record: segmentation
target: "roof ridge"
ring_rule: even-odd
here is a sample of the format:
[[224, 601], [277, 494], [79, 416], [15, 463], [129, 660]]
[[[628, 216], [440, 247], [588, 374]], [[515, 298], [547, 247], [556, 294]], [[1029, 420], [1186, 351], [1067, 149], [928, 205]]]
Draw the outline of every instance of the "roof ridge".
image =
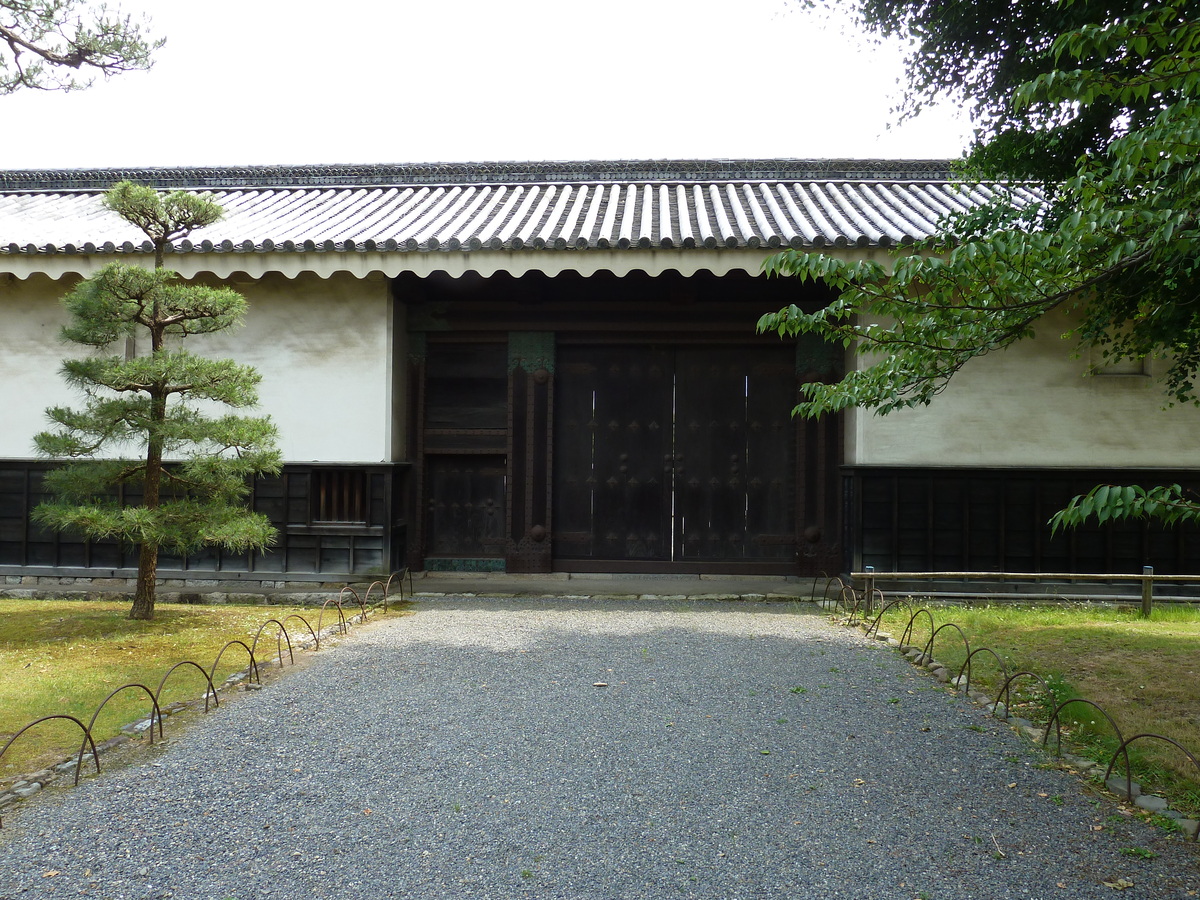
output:
[[621, 160], [435, 163], [285, 165], [273, 166], [153, 167], [23, 170], [0, 170], [0, 191], [105, 190], [117, 181], [128, 180], [162, 188], [248, 188], [385, 186], [403, 184], [541, 183], [586, 181], [617, 182], [640, 181], [884, 180], [946, 181], [952, 179], [950, 160], [826, 159], [725, 159], [693, 160], [667, 159], [659, 160]]

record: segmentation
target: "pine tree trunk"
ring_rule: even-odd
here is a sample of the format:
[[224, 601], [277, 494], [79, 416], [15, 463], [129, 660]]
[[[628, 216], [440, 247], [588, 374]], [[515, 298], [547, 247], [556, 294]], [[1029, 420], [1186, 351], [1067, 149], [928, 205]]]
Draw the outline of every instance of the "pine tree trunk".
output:
[[[152, 398], [142, 506], [150, 511], [159, 507], [162, 471], [163, 443], [160, 432], [166, 413], [166, 398], [152, 393]], [[137, 585], [130, 618], [148, 620], [153, 618], [156, 592], [158, 544], [144, 541], [140, 545]], [[161, 337], [156, 332], [153, 336], [153, 346], [155, 353], [161, 349]]]
[[140, 547], [136, 592], [129, 618], [136, 620], [153, 620], [156, 594], [158, 546], [144, 543]]

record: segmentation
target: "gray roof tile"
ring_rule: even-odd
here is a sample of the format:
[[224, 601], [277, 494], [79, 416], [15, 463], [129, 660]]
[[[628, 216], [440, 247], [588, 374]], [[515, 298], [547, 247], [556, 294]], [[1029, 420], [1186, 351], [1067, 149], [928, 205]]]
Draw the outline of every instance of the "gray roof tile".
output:
[[146, 245], [143, 235], [100, 205], [102, 190], [123, 178], [166, 188], [208, 190], [226, 210], [225, 219], [173, 248], [178, 252], [440, 251], [619, 248], [896, 246], [931, 235], [945, 214], [978, 205], [995, 195], [992, 187], [954, 181], [945, 162], [860, 160], [686, 161], [470, 164], [421, 166], [348, 166], [200, 169], [93, 170], [0, 173], [0, 253], [140, 252]]

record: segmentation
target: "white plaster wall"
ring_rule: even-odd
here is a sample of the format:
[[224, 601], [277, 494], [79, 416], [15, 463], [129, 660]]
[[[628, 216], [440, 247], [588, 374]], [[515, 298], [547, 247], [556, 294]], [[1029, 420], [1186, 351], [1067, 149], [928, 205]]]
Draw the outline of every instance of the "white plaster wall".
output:
[[[258, 414], [268, 413], [278, 426], [285, 461], [372, 462], [393, 460], [392, 426], [396, 413], [392, 367], [391, 304], [387, 281], [381, 275], [360, 280], [344, 273], [326, 280], [310, 275], [291, 280], [269, 274], [257, 283], [233, 284], [250, 302], [245, 326], [224, 334], [188, 337], [185, 347], [202, 355], [228, 357], [257, 368], [262, 377]], [[32, 436], [47, 427], [43, 410], [55, 404], [79, 406], [81, 397], [67, 388], [58, 372], [64, 358], [84, 355], [82, 347], [60, 342], [57, 335], [66, 318], [59, 300], [72, 284], [36, 276], [22, 282], [0, 276], [0, 457], [33, 458]]]
[[393, 460], [391, 438], [392, 419], [391, 306], [388, 284], [382, 275], [362, 280], [343, 274], [324, 280], [310, 275], [291, 280], [271, 274], [256, 282], [231, 284], [250, 302], [244, 327], [225, 333], [188, 338], [187, 346], [197, 353], [231, 358], [256, 368], [261, 376], [260, 411], [268, 413], [277, 425], [285, 462], [376, 462]]
[[405, 460], [408, 436], [409, 339], [406, 307], [394, 302], [389, 290], [389, 333], [390, 337], [389, 354], [391, 361], [391, 398], [390, 402], [391, 416], [391, 461]]
[[22, 282], [0, 274], [0, 457], [31, 458], [36, 456], [32, 437], [49, 426], [44, 409], [58, 405], [71, 405], [79, 396], [67, 387], [59, 373], [62, 361], [70, 356], [84, 356], [83, 348], [60, 342], [59, 333], [67, 318], [58, 299], [72, 287], [73, 281], [56, 282], [44, 277], [34, 277]]
[[847, 419], [847, 461], [859, 465], [939, 466], [1200, 467], [1200, 409], [1191, 406], [1164, 408], [1167, 399], [1157, 378], [1137, 375], [1086, 375], [1089, 359], [1072, 357], [1074, 343], [1061, 337], [1070, 325], [1066, 318], [1057, 316], [1039, 324], [1035, 338], [968, 363], [930, 405], [880, 416], [868, 411], [852, 410]]

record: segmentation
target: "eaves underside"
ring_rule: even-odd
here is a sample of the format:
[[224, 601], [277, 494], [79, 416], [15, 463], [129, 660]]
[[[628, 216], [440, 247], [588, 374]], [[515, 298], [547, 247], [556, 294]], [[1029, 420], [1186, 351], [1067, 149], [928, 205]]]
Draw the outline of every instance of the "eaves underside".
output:
[[[486, 250], [477, 252], [443, 253], [399, 253], [350, 251], [314, 253], [260, 253], [190, 254], [173, 257], [169, 265], [183, 277], [256, 280], [271, 276], [293, 279], [313, 276], [323, 279], [346, 275], [357, 279], [392, 278], [407, 273], [423, 277], [439, 274], [457, 278], [470, 274], [488, 277], [502, 273], [517, 277], [534, 271], [551, 277], [568, 272], [585, 276], [604, 273], [620, 276], [637, 272], [655, 276], [673, 272], [686, 276], [704, 272], [719, 276], [733, 272], [760, 273], [769, 252], [761, 249], [717, 250], [654, 249], [638, 251], [606, 250], [543, 253]], [[53, 280], [86, 278], [113, 261], [112, 257], [85, 254], [27, 255], [0, 256], [0, 278], [7, 275], [20, 281], [41, 276]], [[833, 255], [856, 259], [877, 259], [891, 254], [877, 248], [847, 248], [830, 251]], [[130, 260], [152, 265], [152, 256], [137, 253]]]

